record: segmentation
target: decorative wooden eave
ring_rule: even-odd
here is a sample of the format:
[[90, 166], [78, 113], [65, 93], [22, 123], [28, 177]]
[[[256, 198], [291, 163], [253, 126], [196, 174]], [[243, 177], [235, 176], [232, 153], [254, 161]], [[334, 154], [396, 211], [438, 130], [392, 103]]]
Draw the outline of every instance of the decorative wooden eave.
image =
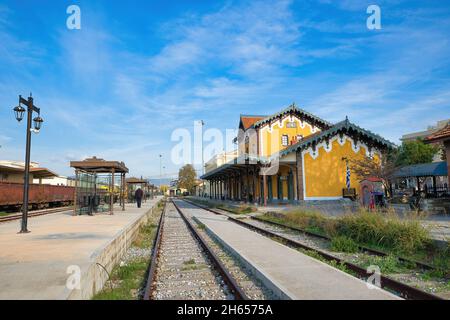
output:
[[110, 173], [114, 169], [114, 173], [128, 173], [129, 171], [127, 167], [125, 166], [124, 162], [114, 161], [108, 161], [98, 158], [94, 157], [86, 159], [82, 161], [71, 161], [70, 166], [77, 169], [90, 172], [103, 173]]
[[285, 114], [294, 114], [299, 115], [301, 119], [309, 122], [320, 128], [321, 130], [325, 130], [332, 127], [332, 123], [318, 117], [298, 107], [293, 103], [288, 107], [272, 115], [268, 116], [252, 125], [256, 128], [261, 126], [267, 123], [271, 124], [270, 123], [274, 120], [283, 118]]
[[368, 130], [362, 128], [352, 123], [347, 119], [336, 124], [327, 130], [316, 133], [306, 137], [302, 140], [295, 144], [280, 152], [280, 156], [284, 156], [292, 152], [295, 152], [307, 149], [316, 145], [323, 141], [329, 140], [334, 136], [338, 135], [341, 137], [345, 134], [350, 136], [357, 140], [366, 142], [369, 147], [378, 146], [385, 149], [395, 148], [395, 144]]

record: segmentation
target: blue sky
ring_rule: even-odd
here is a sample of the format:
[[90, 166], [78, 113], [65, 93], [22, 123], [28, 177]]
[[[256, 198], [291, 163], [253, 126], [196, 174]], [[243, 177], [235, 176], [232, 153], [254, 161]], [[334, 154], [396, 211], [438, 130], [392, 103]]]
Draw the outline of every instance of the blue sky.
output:
[[[272, 114], [295, 101], [297, 105], [329, 121], [336, 122], [348, 116], [352, 122], [380, 134], [394, 142], [404, 133], [421, 130], [450, 115], [450, 1], [365, 1], [361, 0], [279, 1], [87, 1], [1, 0], [0, 8], [0, 159], [24, 159], [24, 123], [17, 124], [11, 110], [17, 104], [18, 94], [27, 95], [31, 90], [45, 121], [40, 135], [33, 135], [32, 160], [65, 175], [73, 174], [67, 163], [71, 160], [92, 156], [125, 161], [133, 175], [155, 177], [159, 175], [159, 154], [164, 154], [165, 175], [175, 174], [180, 167], [169, 160], [172, 147], [171, 134], [177, 128], [193, 129], [195, 120], [204, 119], [207, 128], [232, 129], [237, 127], [239, 114]], [[382, 30], [368, 30], [366, 26], [368, 4], [378, 4], [381, 9]], [[66, 29], [66, 9], [71, 3], [81, 7], [81, 30]]]

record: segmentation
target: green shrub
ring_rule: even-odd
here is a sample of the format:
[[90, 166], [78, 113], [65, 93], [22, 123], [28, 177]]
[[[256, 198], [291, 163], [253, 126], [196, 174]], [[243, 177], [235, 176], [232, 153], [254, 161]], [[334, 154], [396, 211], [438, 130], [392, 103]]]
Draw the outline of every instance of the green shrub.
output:
[[425, 249], [430, 240], [428, 231], [422, 226], [418, 220], [405, 219], [403, 220], [396, 217], [385, 217], [378, 213], [372, 212], [362, 211], [357, 214], [348, 214], [337, 219], [337, 230], [338, 234], [347, 236], [357, 242], [379, 246], [403, 253], [410, 254]]
[[324, 215], [319, 212], [314, 211], [310, 210], [293, 210], [285, 214], [284, 219], [291, 225], [310, 230], [312, 229], [323, 232], [327, 219]]
[[398, 258], [392, 255], [388, 255], [386, 256], [370, 256], [366, 262], [365, 266], [367, 267], [371, 265], [379, 266], [381, 273], [396, 273], [401, 272], [405, 270], [405, 266], [400, 262]]
[[331, 243], [331, 248], [333, 251], [350, 253], [354, 253], [360, 250], [358, 246], [353, 239], [349, 238], [345, 236], [337, 236], [332, 238]]

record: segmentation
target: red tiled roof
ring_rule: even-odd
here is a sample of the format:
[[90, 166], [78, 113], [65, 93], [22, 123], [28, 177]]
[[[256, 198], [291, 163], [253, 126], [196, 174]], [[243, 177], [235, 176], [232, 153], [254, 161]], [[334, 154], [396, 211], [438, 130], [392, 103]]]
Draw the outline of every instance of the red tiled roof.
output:
[[250, 127], [255, 123], [265, 118], [265, 116], [246, 116], [242, 115], [241, 117], [241, 121], [245, 130], [246, 130]]
[[443, 128], [439, 130], [428, 136], [425, 140], [425, 142], [435, 142], [447, 140], [450, 140], [450, 123]]

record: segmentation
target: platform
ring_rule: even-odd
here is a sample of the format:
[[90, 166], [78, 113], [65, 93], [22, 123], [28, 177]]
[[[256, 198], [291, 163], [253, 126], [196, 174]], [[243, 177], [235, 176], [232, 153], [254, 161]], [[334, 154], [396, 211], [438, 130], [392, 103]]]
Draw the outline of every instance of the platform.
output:
[[[108, 277], [105, 271], [95, 263], [99, 262], [109, 270], [131, 242], [131, 237], [140, 224], [144, 222], [151, 209], [160, 198], [156, 198], [143, 203], [140, 209], [136, 208], [136, 204], [126, 204], [126, 211], [116, 210], [114, 215], [105, 214], [73, 216], [71, 211], [30, 218], [28, 222], [30, 233], [26, 234], [18, 234], [20, 221], [14, 221], [0, 224], [0, 299], [88, 299], [102, 284]], [[65, 286], [71, 273], [67, 273], [69, 266], [79, 266], [81, 273], [80, 289]]]
[[293, 299], [312, 300], [394, 300], [400, 298], [390, 293], [378, 288], [369, 289], [365, 282], [317, 260], [230, 221], [224, 216], [215, 215], [185, 202], [177, 201], [177, 205], [185, 212], [193, 216], [205, 225], [206, 229], [233, 251], [243, 260], [254, 267], [254, 272], [262, 277], [264, 282], [279, 291], [281, 297]]

